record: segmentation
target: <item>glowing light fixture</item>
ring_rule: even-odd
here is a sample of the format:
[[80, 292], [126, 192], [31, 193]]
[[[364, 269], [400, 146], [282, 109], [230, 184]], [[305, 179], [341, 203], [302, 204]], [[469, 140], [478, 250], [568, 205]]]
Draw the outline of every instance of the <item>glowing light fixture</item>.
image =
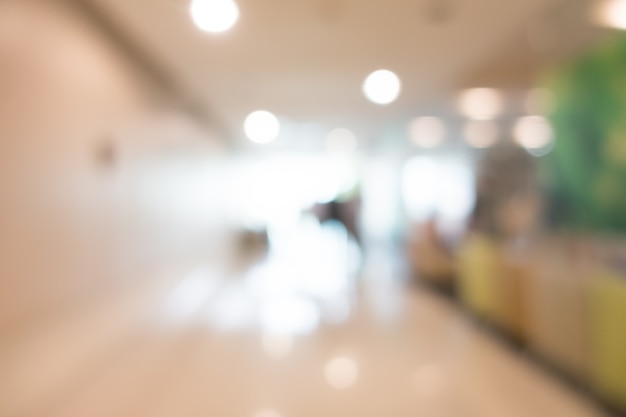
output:
[[197, 27], [206, 32], [216, 33], [225, 32], [234, 26], [239, 17], [239, 9], [234, 0], [193, 0], [190, 7], [190, 12], [193, 20]]
[[551, 125], [547, 119], [541, 116], [527, 116], [519, 119], [514, 128], [514, 137], [517, 143], [529, 151], [533, 156], [542, 156], [548, 153], [552, 147], [554, 137], [554, 133]]
[[500, 132], [498, 125], [492, 121], [478, 121], [474, 120], [466, 123], [463, 131], [465, 140], [469, 145], [475, 148], [488, 148], [497, 142]]
[[501, 95], [497, 90], [489, 88], [477, 88], [464, 91], [459, 98], [458, 106], [463, 115], [474, 120], [490, 120], [499, 116], [503, 109], [503, 101]]
[[250, 141], [260, 144], [266, 144], [274, 141], [280, 132], [280, 123], [274, 114], [263, 110], [259, 110], [248, 115], [244, 123], [244, 130]]
[[436, 117], [418, 117], [411, 122], [409, 126], [409, 135], [412, 142], [417, 146], [423, 148], [434, 148], [445, 140], [446, 128], [442, 120]]
[[626, 30], [626, 0], [604, 0], [598, 4], [594, 12], [594, 20], [601, 25], [623, 30]]
[[357, 381], [359, 372], [357, 364], [353, 359], [345, 357], [340, 357], [332, 360], [325, 366], [325, 375], [328, 383], [335, 389], [342, 390], [352, 387]]
[[363, 85], [363, 92], [369, 101], [381, 105], [387, 105], [395, 101], [399, 96], [401, 89], [401, 84], [400, 80], [396, 74], [388, 70], [379, 70], [370, 74], [366, 79]]

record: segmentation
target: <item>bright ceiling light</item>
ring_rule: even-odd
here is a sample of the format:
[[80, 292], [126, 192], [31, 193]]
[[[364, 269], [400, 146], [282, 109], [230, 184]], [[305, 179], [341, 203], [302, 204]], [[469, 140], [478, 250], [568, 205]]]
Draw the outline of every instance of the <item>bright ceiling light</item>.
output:
[[471, 119], [476, 120], [490, 120], [499, 116], [503, 109], [503, 103], [501, 95], [497, 90], [489, 88], [476, 88], [467, 90], [460, 94], [458, 105], [462, 114]]
[[331, 130], [326, 139], [326, 144], [329, 151], [333, 153], [342, 154], [348, 154], [352, 153], [356, 150], [357, 146], [357, 139], [355, 135], [352, 131], [342, 128]]
[[369, 101], [381, 105], [386, 105], [395, 101], [399, 96], [401, 89], [401, 84], [400, 80], [396, 74], [388, 70], [378, 70], [369, 75], [366, 79], [363, 85], [363, 92]]
[[193, 0], [190, 7], [190, 12], [193, 20], [197, 27], [204, 31], [214, 33], [218, 33], [226, 31], [233, 27], [239, 17], [239, 9], [234, 0]]
[[423, 148], [434, 148], [445, 140], [446, 130], [444, 122], [440, 119], [436, 117], [418, 117], [411, 122], [409, 126], [409, 135], [412, 142], [417, 146]]
[[247, 117], [244, 123], [244, 130], [250, 141], [260, 144], [266, 144], [275, 140], [280, 132], [280, 124], [275, 115], [267, 111], [260, 110], [252, 113]]
[[551, 124], [545, 117], [539, 116], [527, 116], [519, 119], [516, 124], [513, 132], [516, 142], [526, 149], [530, 153], [535, 156], [542, 156], [546, 154], [552, 149], [554, 134]]
[[490, 147], [497, 142], [500, 132], [498, 125], [492, 121], [470, 121], [466, 123], [463, 131], [465, 140], [472, 147], [481, 149]]
[[605, 0], [597, 4], [594, 18], [597, 23], [601, 25], [623, 30], [626, 30], [626, 0]]

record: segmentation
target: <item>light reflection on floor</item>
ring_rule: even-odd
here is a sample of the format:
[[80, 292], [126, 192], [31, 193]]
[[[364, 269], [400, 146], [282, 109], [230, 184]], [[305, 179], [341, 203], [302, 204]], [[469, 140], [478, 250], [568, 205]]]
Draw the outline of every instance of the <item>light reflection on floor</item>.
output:
[[[338, 324], [346, 321], [354, 307], [354, 295], [361, 254], [358, 247], [340, 224], [332, 223], [322, 226], [312, 219], [306, 219], [291, 230], [282, 230], [271, 235], [271, 245], [266, 257], [242, 274], [229, 276], [224, 272], [219, 273], [209, 268], [198, 268], [172, 290], [166, 301], [164, 310], [172, 320], [183, 319], [196, 315], [205, 317], [209, 325], [220, 331], [257, 330], [274, 338], [310, 334], [316, 330], [321, 323]], [[275, 341], [266, 343], [275, 347], [279, 344]]]
[[55, 319], [19, 340], [0, 346], [0, 415], [12, 417], [102, 417], [115, 416], [158, 417], [184, 416], [257, 417], [378, 416], [506, 417], [600, 417], [605, 415], [593, 404], [474, 325], [451, 304], [429, 293], [407, 288], [391, 253], [383, 247], [370, 247], [364, 257], [342, 228], [332, 223], [322, 227], [307, 219], [294, 228], [275, 230], [271, 233], [272, 248], [250, 268], [237, 268], [217, 262], [192, 267], [165, 291], [144, 288], [82, 313]]

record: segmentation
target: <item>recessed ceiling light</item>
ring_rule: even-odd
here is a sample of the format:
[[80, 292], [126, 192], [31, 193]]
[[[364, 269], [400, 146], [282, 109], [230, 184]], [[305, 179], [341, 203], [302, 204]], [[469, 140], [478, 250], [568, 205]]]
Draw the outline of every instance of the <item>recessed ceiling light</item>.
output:
[[623, 30], [626, 30], [626, 0], [605, 0], [599, 3], [598, 3], [594, 11], [594, 20], [599, 24], [605, 26]]
[[248, 115], [244, 123], [244, 130], [250, 141], [260, 144], [266, 144], [272, 142], [277, 138], [280, 131], [280, 123], [274, 114], [267, 111], [259, 110], [261, 111], [256, 111]]
[[475, 88], [464, 91], [460, 94], [458, 105], [462, 114], [471, 119], [476, 120], [488, 120], [496, 118], [502, 112], [503, 104], [501, 95], [497, 90], [490, 88]]
[[551, 124], [545, 117], [539, 116], [525, 116], [518, 120], [514, 128], [514, 137], [517, 143], [529, 151], [534, 154], [550, 147], [554, 138], [554, 133]]
[[387, 70], [379, 70], [370, 74], [366, 79], [363, 86], [363, 91], [365, 95], [371, 102], [382, 105], [386, 105], [395, 101], [399, 96], [401, 89], [401, 82], [397, 75], [391, 71]]
[[232, 28], [239, 18], [239, 9], [234, 0], [193, 0], [190, 7], [190, 12], [193, 20], [197, 27], [204, 31], [214, 33], [224, 32]]

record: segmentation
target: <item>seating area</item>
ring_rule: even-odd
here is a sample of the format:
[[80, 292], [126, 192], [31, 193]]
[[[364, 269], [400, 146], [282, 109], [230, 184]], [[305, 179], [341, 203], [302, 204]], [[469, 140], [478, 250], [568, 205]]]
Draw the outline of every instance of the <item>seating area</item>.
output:
[[[554, 239], [521, 249], [483, 234], [475, 233], [466, 238], [452, 262], [457, 273], [452, 279], [447, 273], [438, 276], [432, 269], [413, 269], [420, 281], [439, 286], [444, 276], [457, 289], [455, 299], [469, 313], [477, 319], [490, 325], [492, 329], [516, 342], [537, 357], [545, 364], [616, 409], [626, 411], [626, 333], [623, 328], [626, 321], [626, 279], [617, 270], [611, 268], [600, 243], [573, 239]], [[429, 254], [428, 249], [421, 251], [425, 246], [415, 246], [415, 263]]]

